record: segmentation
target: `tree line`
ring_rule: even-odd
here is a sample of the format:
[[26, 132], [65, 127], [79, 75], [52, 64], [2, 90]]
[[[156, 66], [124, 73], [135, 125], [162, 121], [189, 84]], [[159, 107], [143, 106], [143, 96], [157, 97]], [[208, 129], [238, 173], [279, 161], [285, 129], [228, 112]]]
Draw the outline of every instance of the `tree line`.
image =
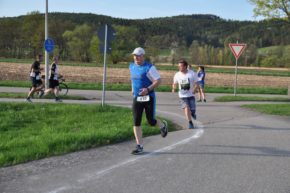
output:
[[[105, 24], [112, 25], [115, 29], [116, 33], [116, 37], [111, 46], [112, 52], [109, 56], [110, 62], [117, 64], [121, 62], [127, 62], [131, 60], [130, 54], [135, 47], [140, 46], [145, 47], [147, 52], [147, 56], [153, 63], [163, 62], [175, 64], [179, 58], [187, 58], [191, 63], [198, 64], [221, 65], [228, 65], [234, 63], [234, 58], [228, 46], [229, 43], [234, 43], [238, 41], [247, 44], [246, 52], [241, 56], [241, 65], [275, 66], [286, 67], [290, 66], [290, 55], [287, 45], [290, 45], [290, 26], [287, 22], [277, 19], [258, 21], [242, 21], [226, 20], [214, 15], [184, 15], [168, 17], [132, 20], [128, 19], [114, 18], [107, 16], [91, 14], [69, 13], [49, 13], [49, 37], [55, 40], [56, 46], [54, 50], [54, 54], [58, 54], [63, 60], [89, 62], [102, 62], [102, 55], [99, 50], [102, 40], [98, 39], [97, 32], [100, 27]], [[26, 15], [17, 17], [0, 18], [0, 57], [13, 58], [32, 58], [39, 53], [44, 51], [43, 45], [44, 39], [44, 14], [37, 12], [33, 12]], [[276, 46], [274, 50], [271, 48], [271, 54], [260, 53], [259, 49], [271, 46]]]

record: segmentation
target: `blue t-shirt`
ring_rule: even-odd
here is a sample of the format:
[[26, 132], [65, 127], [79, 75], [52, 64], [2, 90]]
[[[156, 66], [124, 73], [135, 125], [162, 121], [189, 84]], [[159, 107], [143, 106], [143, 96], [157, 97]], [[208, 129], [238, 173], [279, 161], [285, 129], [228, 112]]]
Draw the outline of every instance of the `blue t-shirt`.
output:
[[205, 82], [204, 79], [205, 81], [205, 71], [199, 71], [197, 77], [198, 75], [198, 83], [203, 84], [204, 86]]
[[[154, 69], [156, 70], [154, 66], [151, 64], [145, 61], [142, 65], [138, 65], [134, 63], [135, 62], [130, 63], [129, 69], [130, 69], [131, 80], [133, 89], [134, 97], [140, 96], [139, 95], [140, 89], [149, 87], [152, 83], [152, 80], [149, 79], [150, 75], [149, 76], [150, 70]], [[155, 93], [154, 91], [150, 91], [149, 94], [150, 96], [155, 97]]]

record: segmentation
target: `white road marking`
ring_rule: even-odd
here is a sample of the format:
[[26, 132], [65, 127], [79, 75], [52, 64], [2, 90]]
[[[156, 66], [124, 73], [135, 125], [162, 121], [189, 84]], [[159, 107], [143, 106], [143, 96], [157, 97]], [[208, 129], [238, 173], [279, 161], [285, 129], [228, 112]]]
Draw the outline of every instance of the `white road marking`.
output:
[[61, 187], [60, 187], [52, 191], [48, 192], [49, 193], [57, 193], [61, 191], [69, 189], [71, 187], [65, 186]]
[[[144, 155], [137, 156], [135, 157], [115, 165], [109, 167], [102, 170], [98, 171], [95, 173], [82, 178], [82, 179], [77, 180], [78, 183], [84, 183], [93, 179], [95, 179], [107, 174], [116, 169], [120, 168], [129, 164], [135, 163], [137, 161], [142, 159], [147, 158], [161, 152], [165, 152], [173, 149], [180, 145], [186, 144], [192, 140], [200, 138], [203, 134], [204, 132], [202, 123], [198, 121], [195, 121], [196, 125], [197, 125], [197, 129], [193, 129], [196, 131], [193, 135], [178, 142], [174, 144], [167, 146]], [[47, 193], [58, 193], [65, 190], [71, 189], [72, 187], [67, 186], [63, 186], [49, 192]], [[177, 117], [184, 119], [184, 116], [174, 113], [162, 111], [157, 111], [167, 114], [171, 114]]]
[[150, 153], [133, 158], [120, 163], [107, 168], [99, 171], [94, 174], [90, 175], [85, 178], [78, 180], [78, 182], [82, 183], [86, 181], [90, 180], [93, 178], [97, 178], [108, 173], [113, 170], [137, 161], [151, 156], [160, 152], [165, 152], [171, 150], [180, 145], [185, 144], [194, 139], [200, 138], [204, 132], [204, 130], [202, 129], [196, 129], [196, 130], [195, 134], [190, 137], [171, 145], [154, 151]]

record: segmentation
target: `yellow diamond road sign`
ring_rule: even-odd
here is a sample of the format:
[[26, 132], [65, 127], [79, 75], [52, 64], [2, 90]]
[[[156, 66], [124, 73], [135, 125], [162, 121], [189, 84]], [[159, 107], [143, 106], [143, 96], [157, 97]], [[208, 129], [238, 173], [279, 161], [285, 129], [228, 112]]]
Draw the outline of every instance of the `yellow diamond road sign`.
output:
[[231, 49], [231, 50], [233, 53], [236, 59], [238, 59], [243, 52], [246, 46], [246, 44], [234, 44], [230, 43], [229, 46]]

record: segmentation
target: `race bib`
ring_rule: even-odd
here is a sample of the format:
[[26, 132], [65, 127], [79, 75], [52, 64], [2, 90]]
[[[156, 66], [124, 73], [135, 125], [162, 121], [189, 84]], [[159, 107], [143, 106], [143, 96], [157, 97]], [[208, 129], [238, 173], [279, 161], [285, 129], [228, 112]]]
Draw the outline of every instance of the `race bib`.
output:
[[189, 79], [184, 79], [186, 80], [181, 80], [180, 84], [180, 88], [183, 90], [189, 90], [190, 88], [190, 83]]
[[40, 75], [37, 75], [36, 78], [36, 80], [40, 80]]
[[148, 102], [150, 99], [149, 95], [144, 95], [146, 96], [138, 96], [137, 99], [138, 102]]

